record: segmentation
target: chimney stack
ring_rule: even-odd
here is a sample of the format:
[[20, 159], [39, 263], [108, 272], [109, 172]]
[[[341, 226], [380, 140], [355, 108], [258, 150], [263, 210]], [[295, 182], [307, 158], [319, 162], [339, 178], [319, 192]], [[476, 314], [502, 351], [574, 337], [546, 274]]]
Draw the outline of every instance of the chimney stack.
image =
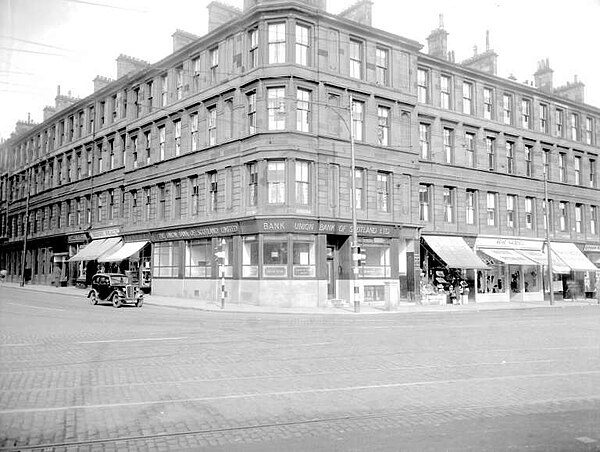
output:
[[427, 38], [428, 44], [428, 54], [435, 57], [445, 60], [448, 60], [447, 41], [448, 32], [445, 31], [443, 21], [443, 14], [439, 14], [439, 27], [431, 32]]
[[369, 0], [359, 0], [354, 4], [349, 7], [337, 15], [340, 17], [351, 20], [367, 26], [372, 26], [372, 8], [373, 2]]
[[189, 44], [199, 38], [199, 36], [193, 34], [179, 29], [178, 29], [172, 34], [173, 42], [173, 53]]
[[486, 31], [486, 51], [483, 53], [478, 53], [478, 49], [476, 45], [473, 48], [474, 56], [460, 63], [464, 66], [484, 72], [494, 75], [497, 73], [497, 55], [494, 50], [490, 50], [489, 37], [489, 31]]
[[212, 1], [207, 5], [209, 22], [208, 27], [209, 33], [224, 24], [238, 18], [242, 15], [242, 11], [238, 8], [216, 1]]
[[146, 68], [150, 63], [146, 61], [122, 54], [116, 59], [117, 63], [117, 79], [122, 77], [131, 72], [138, 71]]
[[534, 75], [535, 86], [542, 91], [550, 93], [553, 91], [553, 71], [549, 65], [549, 59], [545, 58], [547, 59], [538, 61], [538, 66], [537, 70]]
[[575, 74], [573, 83], [567, 82], [566, 86], [559, 87], [554, 90], [555, 94], [559, 96], [563, 97], [576, 102], [583, 103], [584, 101], [584, 90], [585, 84], [578, 80], [578, 78]]

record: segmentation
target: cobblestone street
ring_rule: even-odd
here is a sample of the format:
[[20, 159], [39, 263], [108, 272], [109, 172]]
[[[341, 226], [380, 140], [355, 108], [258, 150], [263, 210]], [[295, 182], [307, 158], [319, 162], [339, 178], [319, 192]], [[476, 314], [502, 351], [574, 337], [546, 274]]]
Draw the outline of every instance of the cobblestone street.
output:
[[4, 288], [0, 288], [0, 448], [8, 450], [231, 450], [547, 450], [600, 451], [600, 307], [596, 305], [551, 309], [363, 315], [355, 316], [209, 312], [153, 306], [115, 309], [107, 305], [92, 306], [82, 298]]

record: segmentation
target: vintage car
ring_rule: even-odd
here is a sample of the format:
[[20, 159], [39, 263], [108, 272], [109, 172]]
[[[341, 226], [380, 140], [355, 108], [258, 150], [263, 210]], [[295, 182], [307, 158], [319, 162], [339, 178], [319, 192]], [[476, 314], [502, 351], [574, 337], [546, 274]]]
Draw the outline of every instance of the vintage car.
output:
[[91, 289], [88, 295], [91, 304], [94, 305], [101, 301], [110, 301], [114, 307], [119, 307], [124, 304], [135, 304], [135, 306], [140, 307], [143, 305], [144, 294], [138, 285], [131, 284], [128, 276], [118, 273], [98, 273], [92, 277]]

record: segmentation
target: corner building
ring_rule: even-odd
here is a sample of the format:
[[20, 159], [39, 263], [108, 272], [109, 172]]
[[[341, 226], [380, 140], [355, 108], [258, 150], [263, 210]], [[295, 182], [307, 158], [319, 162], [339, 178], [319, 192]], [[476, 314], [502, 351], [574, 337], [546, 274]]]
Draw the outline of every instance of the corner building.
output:
[[[97, 269], [131, 270], [155, 294], [215, 300], [224, 274], [229, 302], [299, 306], [314, 306], [352, 298], [352, 208], [351, 135], [356, 145], [355, 195], [358, 243], [365, 256], [357, 278], [362, 303], [409, 301], [420, 295], [423, 280], [456, 268], [469, 281], [473, 300], [506, 299], [487, 288], [493, 281], [508, 281], [510, 273], [535, 274], [535, 288], [543, 287], [543, 161], [549, 169], [550, 231], [554, 240], [593, 251], [598, 244], [598, 109], [560, 95], [551, 87], [545, 91], [495, 76], [495, 61], [477, 56], [458, 65], [448, 57], [443, 27], [431, 33], [428, 55], [419, 43], [371, 27], [371, 2], [359, 2], [337, 15], [326, 13], [324, 0], [297, 2], [246, 0], [243, 11], [213, 1], [209, 6], [209, 33], [201, 38], [179, 30], [173, 36], [174, 53], [153, 65], [121, 54], [117, 61], [117, 80], [96, 77], [94, 94], [80, 100], [57, 94], [55, 107], [47, 107], [43, 124], [18, 123], [18, 133], [2, 145], [2, 263], [16, 282], [25, 268], [25, 278], [37, 284], [86, 284]], [[497, 251], [508, 240], [533, 242], [534, 253], [518, 262], [502, 260]], [[586, 258], [586, 269], [564, 266], [556, 280], [596, 278]], [[504, 122], [506, 93], [511, 96], [510, 123]], [[533, 283], [522, 276], [519, 285], [522, 292]], [[561, 136], [553, 134], [560, 120], [557, 111], [562, 111]], [[214, 256], [218, 251], [224, 253], [223, 267]], [[569, 125], [573, 114], [577, 114], [577, 126]], [[530, 127], [522, 127], [526, 110]], [[22, 262], [24, 239], [27, 251]]]

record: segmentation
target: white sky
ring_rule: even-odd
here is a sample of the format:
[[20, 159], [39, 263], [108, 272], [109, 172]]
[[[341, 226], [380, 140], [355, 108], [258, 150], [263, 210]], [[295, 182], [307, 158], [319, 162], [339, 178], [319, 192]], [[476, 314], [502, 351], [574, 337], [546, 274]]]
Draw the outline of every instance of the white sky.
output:
[[[41, 122], [43, 106], [53, 105], [58, 84], [62, 93], [83, 98], [93, 92], [92, 80], [98, 75], [116, 78], [116, 57], [122, 53], [154, 63], [172, 52], [172, 32], [179, 28], [203, 36], [207, 31], [208, 18], [206, 6], [210, 0], [0, 0], [0, 138], [9, 138], [17, 120], [26, 120], [29, 112], [34, 122]], [[485, 31], [490, 30], [490, 45], [498, 54], [498, 75], [504, 78], [513, 73], [519, 81], [532, 80], [539, 59], [549, 58], [554, 74], [554, 87], [573, 80], [575, 74], [584, 82], [586, 103], [600, 107], [599, 45], [600, 41], [600, 0], [373, 0], [373, 26], [421, 42], [426, 52], [426, 37], [439, 23], [438, 14], [444, 14], [445, 29], [449, 32], [448, 50], [454, 50], [457, 62], [472, 56], [475, 44], [481, 53], [485, 48]], [[337, 13], [354, 2], [346, 0], [327, 0], [327, 11]], [[225, 0], [229, 4], [242, 8], [243, 0]]]

